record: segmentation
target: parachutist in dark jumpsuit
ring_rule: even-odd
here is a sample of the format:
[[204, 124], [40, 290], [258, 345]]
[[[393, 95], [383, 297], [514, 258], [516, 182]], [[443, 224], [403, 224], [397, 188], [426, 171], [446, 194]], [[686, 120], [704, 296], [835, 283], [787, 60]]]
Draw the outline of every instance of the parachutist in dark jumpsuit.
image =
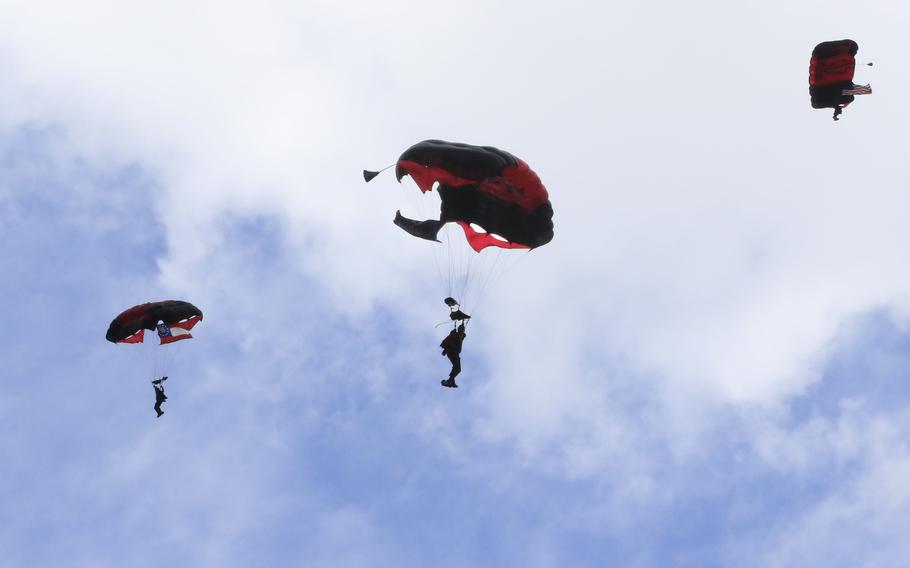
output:
[[152, 380], [151, 382], [155, 390], [156, 401], [154, 408], [157, 414], [157, 418], [164, 414], [161, 408], [161, 404], [167, 400], [167, 397], [164, 392], [163, 383], [169, 377], [165, 376], [160, 379]]
[[833, 116], [833, 120], [837, 121], [839, 120], [839, 116], [843, 111], [843, 107], [839, 106], [835, 106]]
[[448, 379], [441, 380], [442, 386], [453, 388], [459, 387], [454, 380], [461, 370], [460, 355], [463, 341], [466, 336], [464, 323], [461, 323], [457, 329], [453, 329], [445, 339], [441, 342], [440, 347], [442, 347], [442, 355], [447, 356], [452, 364], [452, 368]]

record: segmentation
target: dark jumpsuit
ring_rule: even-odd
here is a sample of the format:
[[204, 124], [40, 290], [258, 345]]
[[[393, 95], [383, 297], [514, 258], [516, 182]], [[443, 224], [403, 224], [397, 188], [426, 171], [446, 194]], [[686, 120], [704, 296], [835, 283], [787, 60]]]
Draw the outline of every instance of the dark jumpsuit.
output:
[[153, 382], [153, 386], [155, 390], [156, 402], [154, 406], [154, 409], [159, 417], [164, 413], [161, 409], [161, 404], [167, 400], [167, 396], [165, 395], [163, 387], [160, 381], [156, 383]]
[[460, 355], [463, 341], [466, 335], [464, 331], [453, 330], [443, 341], [440, 345], [443, 349], [442, 354], [448, 357], [452, 365], [452, 369], [449, 376], [449, 380], [453, 380], [461, 372]]

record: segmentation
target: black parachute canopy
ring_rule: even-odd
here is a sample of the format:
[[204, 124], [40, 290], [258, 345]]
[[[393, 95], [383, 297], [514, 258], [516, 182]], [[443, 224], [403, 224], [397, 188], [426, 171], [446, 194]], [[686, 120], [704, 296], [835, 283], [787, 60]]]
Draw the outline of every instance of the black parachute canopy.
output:
[[809, 87], [811, 107], [817, 109], [829, 108], [842, 109], [854, 101], [854, 95], [872, 93], [869, 85], [858, 85], [853, 82], [856, 64], [855, 57], [858, 51], [858, 45], [853, 39], [827, 41], [816, 45], [812, 52], [809, 67]]
[[166, 300], [141, 304], [128, 309], [121, 313], [112, 321], [106, 334], [106, 340], [116, 343], [126, 339], [143, 329], [152, 331], [156, 329], [156, 325], [160, 321], [170, 325], [195, 316], [201, 320], [203, 316], [202, 311], [188, 301]]
[[[396, 164], [396, 176], [399, 181], [409, 175], [423, 192], [430, 191], [436, 183], [441, 200], [441, 218], [419, 221], [396, 215], [395, 224], [417, 237], [434, 241], [441, 226], [454, 221], [461, 226], [470, 245], [478, 252], [489, 246], [504, 248], [535, 248], [551, 242], [553, 235], [553, 212], [548, 193], [538, 176], [526, 163], [509, 153], [490, 146], [479, 146], [435, 140], [426, 140], [410, 147], [400, 156]], [[368, 182], [377, 172], [364, 172], [364, 177]]]

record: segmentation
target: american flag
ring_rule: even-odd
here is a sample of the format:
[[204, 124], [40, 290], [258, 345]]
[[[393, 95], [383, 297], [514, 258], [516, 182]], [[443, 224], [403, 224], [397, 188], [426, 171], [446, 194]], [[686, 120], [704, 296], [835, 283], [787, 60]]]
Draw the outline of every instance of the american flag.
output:
[[868, 84], [864, 86], [858, 85], [854, 85], [853, 89], [842, 90], [842, 95], [864, 95], [871, 94], [872, 92], [871, 86]]

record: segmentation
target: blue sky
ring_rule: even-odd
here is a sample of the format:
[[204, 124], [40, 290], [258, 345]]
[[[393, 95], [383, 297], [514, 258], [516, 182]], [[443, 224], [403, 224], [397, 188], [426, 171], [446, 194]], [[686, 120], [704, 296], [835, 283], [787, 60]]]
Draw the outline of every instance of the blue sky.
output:
[[[909, 555], [910, 505], [908, 428], [910, 273], [904, 261], [908, 229], [904, 143], [908, 7], [892, 2], [814, 4], [705, 2], [614, 5], [466, 2], [442, 7], [413, 2], [365, 3], [157, 4], [86, 2], [77, 7], [0, 3], [0, 246], [5, 304], [0, 403], [0, 566], [730, 566], [902, 566]], [[548, 186], [555, 210], [554, 242], [506, 266], [487, 289], [465, 345], [460, 390], [439, 388], [448, 366], [438, 352], [447, 286], [437, 275], [432, 244], [410, 239], [390, 223], [396, 210], [431, 209], [408, 179], [399, 187], [388, 173], [365, 186], [359, 170], [390, 164], [408, 145], [428, 137], [495, 145], [528, 160]], [[175, 344], [164, 418], [153, 416], [154, 347], [111, 345], [102, 338], [111, 317], [135, 303], [165, 298], [190, 299], [206, 313], [193, 340]], [[860, 42], [858, 82], [872, 82], [874, 93], [848, 108], [840, 122], [809, 108], [805, 74], [812, 45], [844, 36]]]

